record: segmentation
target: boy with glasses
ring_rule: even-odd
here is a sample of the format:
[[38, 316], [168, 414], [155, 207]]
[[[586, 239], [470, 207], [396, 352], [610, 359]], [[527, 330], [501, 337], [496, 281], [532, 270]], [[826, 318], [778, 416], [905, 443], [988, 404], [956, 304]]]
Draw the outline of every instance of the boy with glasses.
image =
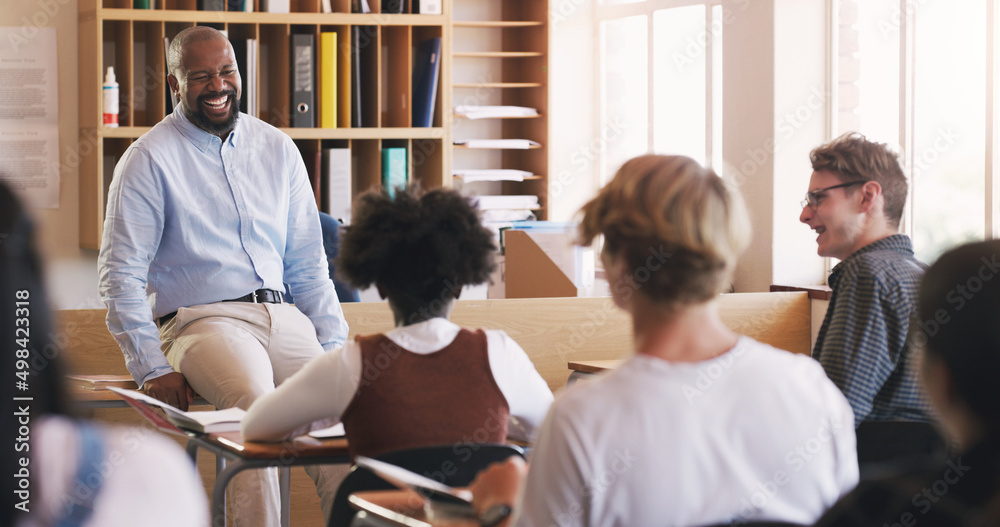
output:
[[859, 462], [864, 470], [865, 464], [938, 452], [943, 445], [930, 423], [930, 405], [918, 385], [909, 350], [910, 320], [915, 308], [918, 286], [926, 266], [915, 259], [910, 238], [898, 232], [908, 185], [896, 155], [884, 144], [870, 141], [860, 134], [850, 132], [810, 152], [813, 171], [799, 219], [817, 233], [818, 255], [841, 259], [828, 278], [833, 294], [812, 353], [852, 405], [858, 436]]

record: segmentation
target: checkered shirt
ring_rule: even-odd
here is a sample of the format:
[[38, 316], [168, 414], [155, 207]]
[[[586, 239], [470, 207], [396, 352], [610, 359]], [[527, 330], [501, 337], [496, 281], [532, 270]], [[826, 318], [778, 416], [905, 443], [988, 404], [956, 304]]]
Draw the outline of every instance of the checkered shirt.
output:
[[855, 426], [866, 420], [930, 421], [931, 406], [918, 383], [915, 365], [916, 354], [909, 351], [910, 318], [914, 317], [919, 283], [927, 266], [915, 259], [910, 239], [904, 235], [893, 235], [865, 246], [838, 264], [828, 279], [833, 292], [826, 315], [818, 334], [812, 357], [819, 361], [832, 381], [843, 391], [855, 414]]

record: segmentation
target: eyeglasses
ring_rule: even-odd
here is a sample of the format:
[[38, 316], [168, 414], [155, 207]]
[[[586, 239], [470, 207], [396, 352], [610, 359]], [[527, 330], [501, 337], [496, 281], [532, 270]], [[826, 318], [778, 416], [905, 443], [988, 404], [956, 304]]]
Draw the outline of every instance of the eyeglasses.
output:
[[857, 184], [863, 184], [867, 182], [867, 180], [857, 180], [828, 187], [807, 192], [805, 199], [800, 202], [800, 206], [803, 208], [808, 207], [815, 211], [818, 206], [820, 201], [825, 197], [824, 193], [830, 190], [847, 187]]

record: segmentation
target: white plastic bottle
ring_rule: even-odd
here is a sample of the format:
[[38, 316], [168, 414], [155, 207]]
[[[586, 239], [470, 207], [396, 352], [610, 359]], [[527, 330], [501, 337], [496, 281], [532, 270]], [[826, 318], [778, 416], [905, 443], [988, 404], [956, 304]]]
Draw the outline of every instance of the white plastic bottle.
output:
[[103, 125], [106, 127], [119, 127], [119, 86], [116, 80], [113, 67], [108, 66], [106, 76], [102, 91], [103, 97]]

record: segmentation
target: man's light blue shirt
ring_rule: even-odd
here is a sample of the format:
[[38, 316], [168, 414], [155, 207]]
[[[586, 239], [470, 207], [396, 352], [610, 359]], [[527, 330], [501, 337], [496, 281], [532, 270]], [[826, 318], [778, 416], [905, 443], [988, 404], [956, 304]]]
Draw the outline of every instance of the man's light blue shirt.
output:
[[349, 331], [328, 272], [316, 204], [300, 154], [290, 137], [260, 120], [243, 114], [225, 141], [195, 126], [179, 107], [128, 148], [117, 165], [110, 188], [99, 263], [99, 291], [108, 308], [107, 325], [124, 352], [127, 368], [139, 384], [173, 371], [162, 352], [158, 329], [153, 320], [184, 307], [241, 297], [262, 287], [284, 292], [286, 282], [298, 308], [313, 321], [319, 341], [327, 351], [344, 343]]

